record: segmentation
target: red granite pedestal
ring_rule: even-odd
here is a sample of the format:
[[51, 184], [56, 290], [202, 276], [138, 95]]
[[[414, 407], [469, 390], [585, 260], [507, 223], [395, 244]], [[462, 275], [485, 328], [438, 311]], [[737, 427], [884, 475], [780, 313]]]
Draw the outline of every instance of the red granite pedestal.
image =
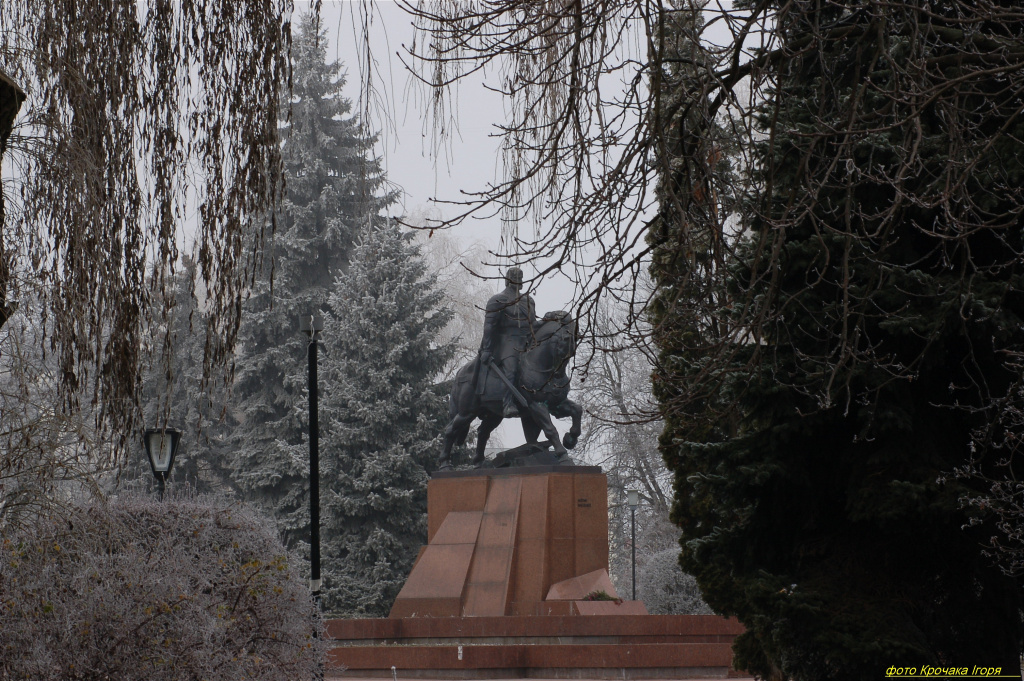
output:
[[329, 622], [328, 633], [337, 646], [329, 653], [328, 678], [341, 678], [464, 679], [537, 678], [542, 679], [704, 679], [742, 676], [731, 669], [731, 642], [744, 629], [737, 621], [716, 616], [617, 615], [601, 616], [579, 616], [394, 618], [370, 620], [336, 620]]
[[607, 509], [607, 480], [599, 467], [544, 467], [435, 474], [428, 487], [428, 540], [392, 609], [390, 617], [546, 615], [544, 605], [551, 585], [608, 567]]
[[329, 655], [333, 677], [465, 678], [713, 678], [731, 676], [731, 641], [744, 630], [736, 621], [714, 616], [650, 616], [640, 602], [586, 601], [585, 596], [602, 590], [616, 596], [608, 578], [607, 481], [599, 467], [542, 466], [527, 468], [462, 471], [435, 474], [428, 487], [428, 540], [386, 620], [331, 620], [327, 632], [337, 645]]

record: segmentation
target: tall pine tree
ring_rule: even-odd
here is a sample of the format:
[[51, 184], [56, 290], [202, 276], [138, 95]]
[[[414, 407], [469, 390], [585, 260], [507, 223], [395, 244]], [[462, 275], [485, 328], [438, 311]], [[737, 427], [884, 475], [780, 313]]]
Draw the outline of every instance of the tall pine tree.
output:
[[371, 157], [373, 140], [362, 134], [357, 120], [350, 115], [351, 103], [342, 96], [343, 79], [340, 64], [326, 62], [326, 38], [314, 16], [303, 16], [293, 46], [294, 63], [291, 114], [283, 134], [286, 196], [276, 233], [267, 250], [267, 263], [245, 310], [234, 391], [237, 423], [232, 444], [235, 482], [246, 498], [262, 505], [278, 517], [287, 544], [291, 546], [308, 537], [308, 457], [303, 446], [305, 434], [306, 340], [298, 331], [299, 315], [325, 310], [334, 279], [343, 272], [360, 226], [379, 220], [380, 211], [393, 201], [393, 194], [381, 194], [384, 180], [378, 161]]
[[[888, 666], [970, 666], [977, 660], [1016, 676], [1022, 643], [1022, 580], [1004, 575], [982, 551], [993, 531], [983, 514], [970, 516], [960, 501], [971, 483], [949, 475], [971, 458], [971, 446], [991, 434], [995, 407], [1019, 378], [1006, 360], [1024, 346], [1024, 120], [1018, 115], [1024, 22], [1005, 2], [977, 5], [939, 1], [929, 5], [860, 3], [773, 3], [779, 49], [757, 58], [774, 76], [761, 108], [763, 136], [751, 171], [760, 203], [751, 207], [729, 275], [731, 301], [723, 318], [733, 330], [732, 362], [709, 366], [691, 352], [694, 329], [663, 305], [658, 317], [663, 372], [657, 376], [658, 395], [667, 413], [662, 449], [677, 478], [676, 518], [683, 528], [683, 565], [696, 576], [709, 605], [743, 620], [748, 631], [736, 641], [736, 665], [766, 677], [808, 680], [878, 678]], [[689, 275], [667, 238], [658, 245], [653, 271], [666, 296]], [[712, 375], [719, 390], [690, 414], [673, 400], [698, 371]], [[703, 427], [727, 410], [740, 415], [727, 429]]]
[[439, 453], [440, 437], [447, 415], [446, 391], [435, 383], [456, 350], [453, 341], [441, 341], [441, 332], [452, 318], [434, 274], [429, 271], [411, 237], [392, 224], [369, 229], [356, 249], [348, 270], [338, 279], [331, 297], [323, 338], [321, 424], [321, 472], [326, 485], [322, 497], [323, 516], [324, 608], [328, 612], [345, 616], [386, 616], [411, 568], [419, 547], [426, 542], [426, 473]]

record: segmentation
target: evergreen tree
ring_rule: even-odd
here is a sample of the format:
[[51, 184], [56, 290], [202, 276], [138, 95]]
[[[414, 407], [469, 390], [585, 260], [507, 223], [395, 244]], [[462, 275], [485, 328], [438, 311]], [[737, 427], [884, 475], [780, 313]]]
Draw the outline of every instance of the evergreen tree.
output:
[[360, 225], [378, 220], [380, 211], [394, 200], [392, 194], [380, 194], [384, 180], [378, 161], [370, 157], [373, 141], [361, 133], [357, 119], [349, 115], [351, 104], [341, 94], [344, 81], [339, 63], [326, 63], [326, 38], [313, 16], [304, 16], [293, 44], [294, 63], [291, 115], [282, 136], [287, 192], [275, 235], [267, 250], [269, 260], [245, 308], [245, 317], [239, 336], [242, 347], [238, 360], [234, 396], [238, 426], [234, 429], [232, 465], [236, 484], [246, 498], [268, 508], [278, 519], [289, 547], [308, 537], [308, 457], [305, 453], [306, 415], [306, 339], [298, 332], [299, 316], [325, 310], [332, 281], [343, 271]]
[[442, 341], [440, 335], [453, 316], [442, 304], [443, 296], [434, 274], [429, 273], [411, 234], [402, 234], [394, 224], [368, 230], [353, 255], [348, 271], [339, 277], [330, 298], [324, 333], [321, 459], [324, 552], [324, 610], [346, 616], [386, 616], [411, 569], [419, 547], [426, 542], [426, 473], [436, 458], [447, 413], [446, 390], [434, 384], [455, 351], [454, 341]]
[[[1024, 345], [1024, 250], [1021, 191], [1024, 181], [1024, 127], [1017, 92], [985, 69], [1024, 52], [1022, 21], [985, 21], [999, 2], [964, 18], [968, 5], [934, 1], [931, 6], [803, 3], [779, 8], [774, 32], [782, 47], [758, 63], [772, 65], [775, 88], [761, 105], [763, 136], [751, 175], [762, 203], [752, 206], [731, 270], [727, 323], [735, 330], [731, 362], [709, 367], [692, 352], [694, 327], [663, 303], [657, 310], [663, 363], [656, 387], [667, 417], [662, 449], [677, 478], [676, 518], [683, 528], [683, 567], [696, 576], [707, 602], [719, 612], [740, 616], [748, 631], [736, 641], [736, 665], [766, 677], [815, 680], [878, 678], [888, 666], [970, 665], [974, 659], [1016, 675], [1022, 643], [1022, 580], [1002, 574], [981, 551], [993, 532], [985, 517], [961, 507], [971, 481], [945, 477], [970, 459], [971, 446], [995, 424], [994, 405], [1011, 391], [1017, 376], [1006, 360]], [[728, 428], [714, 425], [713, 400], [682, 410], [674, 400], [697, 372], [715, 375], [717, 400], [742, 416]], [[671, 258], [672, 240], [666, 236], [655, 255], [654, 273], [667, 298], [688, 281], [687, 265]]]

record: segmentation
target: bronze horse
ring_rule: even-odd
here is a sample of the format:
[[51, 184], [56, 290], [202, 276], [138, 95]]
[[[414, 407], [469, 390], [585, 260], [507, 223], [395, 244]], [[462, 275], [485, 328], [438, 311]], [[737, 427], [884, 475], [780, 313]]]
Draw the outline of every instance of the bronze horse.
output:
[[[535, 330], [533, 341], [521, 357], [517, 388], [528, 404], [519, 408], [524, 435], [528, 443], [537, 443], [541, 430], [560, 459], [568, 458], [567, 450], [574, 447], [581, 432], [582, 407], [569, 399], [570, 381], [566, 371], [570, 359], [575, 355], [576, 341], [576, 323], [567, 312], [548, 312]], [[473, 464], [480, 465], [484, 460], [484, 452], [489, 435], [503, 420], [503, 398], [508, 389], [494, 366], [488, 370], [483, 394], [476, 394], [474, 379], [483, 368], [478, 369], [479, 356], [461, 369], [456, 376], [450, 396], [450, 420], [444, 432], [444, 448], [438, 462], [441, 468], [450, 466], [451, 448], [465, 443], [471, 423], [477, 418], [481, 419]], [[571, 429], [560, 442], [552, 418], [572, 418]]]

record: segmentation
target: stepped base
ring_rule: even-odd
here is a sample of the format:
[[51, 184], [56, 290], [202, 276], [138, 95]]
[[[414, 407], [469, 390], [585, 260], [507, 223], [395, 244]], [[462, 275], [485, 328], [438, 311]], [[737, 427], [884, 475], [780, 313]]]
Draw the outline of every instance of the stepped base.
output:
[[364, 620], [334, 620], [328, 623], [328, 635], [336, 642], [328, 657], [329, 678], [391, 678], [393, 666], [398, 678], [461, 679], [539, 678], [552, 679], [612, 679], [726, 678], [737, 675], [731, 668], [733, 639], [744, 629], [737, 621], [715, 616], [693, 616], [611, 615], [605, 616], [475, 617], [400, 618]]
[[678, 679], [689, 679], [693, 681], [710, 681], [714, 679], [732, 679], [736, 681], [753, 680], [748, 676], [730, 671], [726, 673], [716, 670], [702, 667], [696, 668], [671, 667], [660, 669], [601, 669], [568, 670], [557, 668], [545, 668], [489, 670], [412, 670], [396, 671], [394, 677], [390, 670], [379, 670], [362, 673], [333, 672], [328, 670], [325, 681], [346, 679], [350, 681], [357, 679], [419, 679], [441, 681], [479, 681], [495, 679], [580, 680], [591, 680], [648, 681]]

